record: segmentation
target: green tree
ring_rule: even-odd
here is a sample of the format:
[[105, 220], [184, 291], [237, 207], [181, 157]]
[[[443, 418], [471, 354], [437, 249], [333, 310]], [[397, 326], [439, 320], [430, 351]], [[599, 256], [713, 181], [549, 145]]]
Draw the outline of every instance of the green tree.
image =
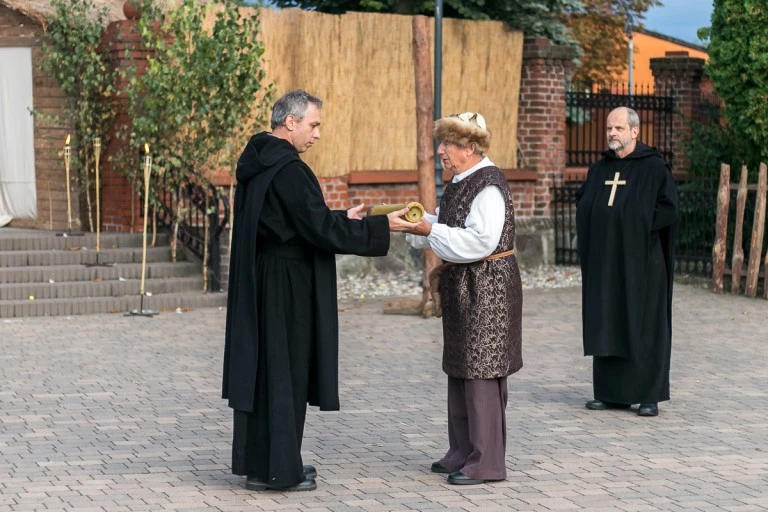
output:
[[636, 26], [650, 7], [661, 5], [661, 0], [584, 0], [584, 13], [572, 17], [570, 24], [574, 36], [583, 51], [573, 77], [573, 82], [589, 85], [593, 84], [606, 85], [616, 82], [616, 76], [624, 72], [628, 65], [628, 50], [626, 32], [628, 25]]
[[[142, 50], [149, 50], [149, 56], [142, 74], [135, 69], [129, 71], [127, 97], [131, 121], [130, 144], [134, 150], [124, 156], [136, 186], [144, 182], [137, 178], [135, 157], [144, 145], [148, 145], [153, 157], [153, 168], [158, 177], [151, 193], [161, 186], [173, 194], [167, 206], [174, 212], [172, 246], [172, 259], [176, 256], [176, 231], [185, 213], [182, 207], [182, 188], [185, 183], [199, 181], [208, 172], [224, 166], [234, 171], [233, 156], [244, 144], [244, 139], [252, 126], [266, 125], [267, 115], [266, 108], [273, 94], [273, 87], [268, 83], [262, 66], [263, 44], [258, 38], [260, 24], [258, 7], [243, 7], [237, 0], [225, 0], [215, 3], [204, 3], [200, 0], [188, 0], [173, 10], [162, 12], [152, 0], [143, 0], [138, 28], [142, 38]], [[156, 198], [150, 195], [150, 201], [156, 205]], [[214, 14], [211, 27], [209, 15]]]
[[90, 230], [94, 229], [93, 218], [91, 214], [90, 175], [93, 171], [93, 137], [100, 137], [104, 148], [108, 142], [109, 126], [114, 120], [113, 98], [114, 94], [114, 74], [108, 65], [100, 48], [102, 33], [107, 21], [107, 8], [97, 10], [92, 0], [51, 0], [54, 12], [46, 21], [46, 30], [42, 45], [41, 68], [56, 80], [67, 99], [65, 118], [59, 117], [49, 120], [59, 125], [67, 125], [73, 127], [72, 150], [72, 170], [76, 179], [84, 185]]
[[[580, 13], [582, 9], [582, 0], [444, 0], [444, 14], [448, 17], [481, 20], [497, 20], [506, 22], [510, 28], [524, 31], [527, 35], [546, 37], [559, 44], [573, 44], [574, 41], [567, 26], [567, 17]], [[275, 4], [281, 7], [297, 7], [335, 14], [340, 14], [347, 11], [380, 12], [403, 14], [414, 14], [433, 15], [435, 7], [434, 0], [275, 0]]]
[[[258, 39], [260, 23], [257, 8], [242, 8], [233, 0], [205, 4], [199, 0], [188, 0], [172, 11], [162, 12], [155, 8], [152, 0], [145, 0], [139, 25], [144, 47], [152, 52], [143, 74], [131, 73], [127, 94], [131, 119], [131, 146], [138, 150], [146, 143], [150, 145], [157, 170], [169, 173], [172, 179], [181, 180], [190, 173], [199, 173], [216, 168], [229, 160], [233, 151], [241, 149], [235, 137], [244, 135], [246, 127], [266, 124], [266, 106], [272, 94], [272, 85], [268, 84], [262, 64], [264, 46]], [[215, 12], [212, 27], [205, 26], [210, 9]]]
[[[768, 7], [764, 0], [715, 0], [711, 27], [708, 33], [710, 41], [708, 48], [709, 58], [706, 69], [714, 84], [718, 95], [723, 99], [726, 106], [726, 117], [738, 150], [743, 161], [768, 160], [768, 78]], [[741, 162], [731, 162], [733, 166]]]

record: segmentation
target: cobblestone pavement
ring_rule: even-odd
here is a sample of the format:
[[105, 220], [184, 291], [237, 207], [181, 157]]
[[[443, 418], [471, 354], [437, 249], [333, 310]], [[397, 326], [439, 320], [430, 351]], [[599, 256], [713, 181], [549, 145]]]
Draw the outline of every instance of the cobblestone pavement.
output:
[[344, 306], [341, 315], [341, 413], [309, 413], [304, 460], [318, 466], [318, 490], [304, 493], [246, 492], [242, 478], [230, 474], [231, 413], [219, 396], [225, 311], [214, 309], [162, 314], [152, 319], [111, 315], [85, 317], [16, 319], [0, 321], [0, 511], [45, 510], [111, 511], [166, 510], [202, 511], [271, 510], [295, 511], [516, 510], [768, 510], [768, 301], [716, 295], [692, 286], [677, 286], [674, 307], [672, 401], [663, 403], [658, 418], [640, 418], [632, 411], [587, 411], [583, 403], [591, 397], [591, 364], [580, 347], [580, 288], [525, 291], [524, 370], [509, 379], [507, 481], [476, 486], [450, 486], [428, 466], [446, 450], [445, 377], [440, 370], [441, 332], [439, 320], [381, 315], [381, 301]]

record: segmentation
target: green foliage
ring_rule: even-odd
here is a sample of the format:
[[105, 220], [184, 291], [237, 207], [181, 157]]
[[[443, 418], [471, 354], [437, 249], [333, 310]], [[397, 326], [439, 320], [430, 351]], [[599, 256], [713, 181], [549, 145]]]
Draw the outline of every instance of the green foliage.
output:
[[[259, 28], [258, 10], [254, 8], [241, 9], [235, 0], [204, 4], [199, 0], [188, 0], [173, 11], [162, 13], [155, 8], [152, 0], [144, 0], [139, 26], [144, 48], [151, 51], [144, 74], [130, 73], [127, 93], [131, 118], [131, 144], [136, 150], [149, 143], [156, 170], [170, 173], [164, 177], [178, 183], [191, 172], [201, 172], [215, 168], [241, 148], [240, 141], [253, 124], [263, 125], [266, 121], [265, 107], [272, 94], [272, 86], [267, 84], [261, 60], [264, 52], [263, 44], [257, 39]], [[212, 27], [203, 26], [210, 8], [215, 10], [215, 20]]]
[[625, 71], [628, 65], [628, 45], [626, 33], [627, 26], [637, 24], [651, 7], [661, 5], [660, 0], [584, 0], [584, 12], [580, 15], [572, 17], [570, 25], [574, 36], [583, 50], [573, 77], [574, 82], [589, 85], [595, 84], [608, 85], [616, 82], [616, 77]]
[[708, 47], [709, 59], [706, 69], [713, 81], [717, 92], [726, 104], [726, 114], [738, 153], [746, 159], [759, 158], [768, 160], [768, 89], [768, 6], [764, 0], [715, 0], [711, 27], [708, 34], [711, 42]]
[[107, 18], [107, 9], [97, 10], [92, 0], [51, 0], [54, 12], [47, 20], [47, 29], [42, 43], [43, 55], [41, 62], [42, 69], [56, 80], [67, 98], [66, 114], [69, 119], [53, 118], [55, 124], [72, 126], [72, 170], [76, 179], [89, 188], [89, 175], [93, 158], [92, 141], [94, 137], [101, 137], [102, 147], [106, 147], [109, 126], [113, 120], [114, 74], [110, 69], [100, 48], [101, 37]]
[[[444, 0], [444, 15], [448, 17], [481, 20], [497, 20], [506, 22], [510, 28], [524, 31], [529, 36], [546, 37], [559, 44], [573, 44], [574, 41], [567, 26], [567, 17], [582, 12], [582, 0]], [[280, 7], [297, 7], [335, 14], [339, 14], [349, 11], [376, 12], [385, 12], [401, 14], [421, 14], [430, 16], [434, 15], [435, 4], [433, 0], [276, 0], [275, 4]]]

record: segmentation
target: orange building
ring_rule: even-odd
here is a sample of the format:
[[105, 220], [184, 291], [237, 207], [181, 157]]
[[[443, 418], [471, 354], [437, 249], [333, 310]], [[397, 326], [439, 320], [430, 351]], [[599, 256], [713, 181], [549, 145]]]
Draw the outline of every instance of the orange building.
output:
[[[634, 47], [633, 58], [633, 83], [644, 88], [648, 86], [652, 92], [654, 81], [650, 66], [650, 59], [658, 57], [664, 57], [670, 52], [687, 52], [689, 57], [698, 58], [708, 60], [708, 55], [705, 47], [684, 41], [656, 32], [636, 27], [633, 31], [633, 43]], [[621, 77], [617, 77], [617, 83], [628, 84], [628, 71], [625, 70]]]

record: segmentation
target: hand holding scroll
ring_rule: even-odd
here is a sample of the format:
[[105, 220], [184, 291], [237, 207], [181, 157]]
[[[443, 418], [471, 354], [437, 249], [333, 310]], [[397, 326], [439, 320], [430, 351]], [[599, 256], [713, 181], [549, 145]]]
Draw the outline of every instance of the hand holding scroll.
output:
[[389, 222], [389, 227], [391, 232], [402, 232], [422, 236], [428, 236], [431, 231], [431, 223], [422, 217], [418, 222], [414, 223], [401, 219], [401, 214], [397, 214], [405, 210], [398, 210], [400, 211], [388, 214]]

